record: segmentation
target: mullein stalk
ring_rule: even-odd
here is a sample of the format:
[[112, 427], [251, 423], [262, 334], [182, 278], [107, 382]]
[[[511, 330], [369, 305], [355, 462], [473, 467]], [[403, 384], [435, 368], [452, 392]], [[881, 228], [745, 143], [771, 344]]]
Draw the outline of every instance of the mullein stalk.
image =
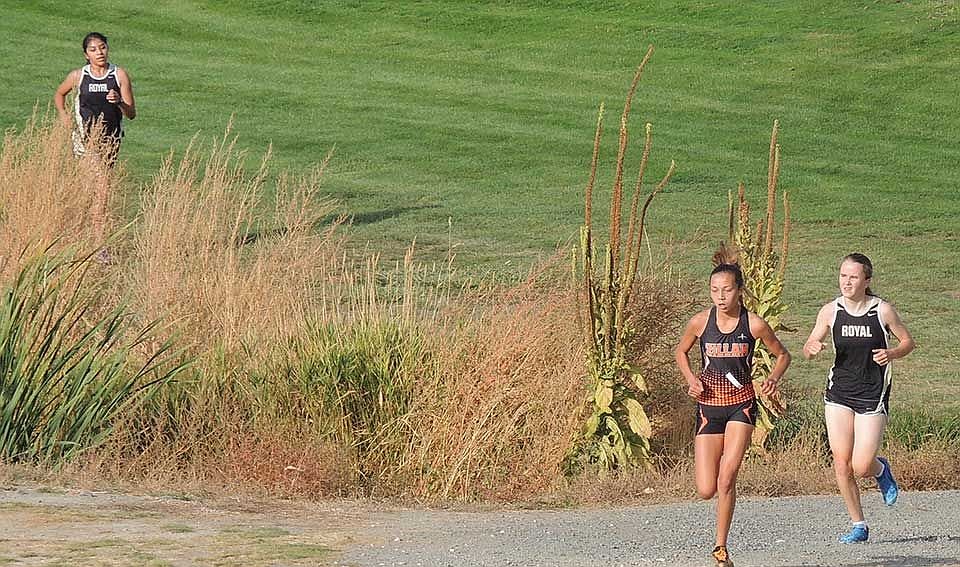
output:
[[613, 197], [611, 205], [611, 233], [610, 243], [613, 254], [614, 265], [618, 264], [620, 249], [622, 186], [622, 182], [625, 160], [625, 156], [628, 144], [628, 120], [634, 96], [645, 66], [653, 54], [654, 49], [651, 45], [637, 69], [626, 98], [620, 122], [619, 140], [613, 189]]
[[[645, 126], [645, 142], [630, 208], [627, 237], [625, 248], [625, 256], [623, 265], [626, 269], [621, 270], [620, 291], [616, 312], [617, 316], [615, 325], [618, 329], [622, 327], [625, 308], [634, 278], [633, 269], [638, 252], [634, 246], [635, 233], [638, 229], [637, 223], [640, 195], [642, 188], [642, 182], [648, 162], [652, 141], [652, 125], [648, 122]], [[642, 230], [642, 222], [641, 222], [638, 230]]]
[[651, 46], [636, 72], [628, 93], [620, 123], [610, 215], [609, 243], [603, 248], [603, 266], [594, 266], [594, 243], [592, 239], [592, 193], [596, 178], [602, 127], [603, 105], [601, 105], [596, 128], [591, 166], [584, 203], [584, 225], [581, 229], [579, 258], [583, 266], [583, 275], [577, 273], [577, 266], [572, 267], [575, 279], [582, 282], [578, 295], [582, 304], [577, 316], [586, 315], [586, 321], [578, 320], [578, 324], [584, 331], [590, 377], [592, 381], [591, 414], [585, 423], [581, 440], [568, 457], [568, 471], [575, 470], [584, 456], [590, 464], [604, 468], [614, 468], [639, 463], [649, 466], [649, 439], [651, 432], [649, 420], [637, 396], [645, 390], [645, 381], [625, 358], [625, 347], [631, 333], [626, 313], [637, 268], [646, 212], [654, 195], [664, 188], [675, 168], [673, 161], [667, 174], [648, 197], [639, 215], [640, 192], [649, 156], [652, 138], [650, 125], [646, 125], [646, 140], [635, 190], [630, 207], [626, 243], [621, 243], [624, 162], [629, 140], [628, 119], [633, 97], [643, 70], [653, 51]]
[[782, 240], [779, 257], [779, 263], [777, 271], [777, 278], [782, 281], [785, 276], [786, 266], [789, 246], [790, 224], [790, 209], [788, 195], [785, 191], [783, 197], [783, 204], [784, 216], [782, 236]]
[[[628, 228], [626, 248], [628, 255], [633, 255], [633, 250], [638, 247], [634, 244], [638, 237], [638, 234], [642, 234], [642, 220], [638, 229], [637, 223], [639, 208], [639, 202], [642, 189], [642, 185], [652, 145], [652, 124], [646, 122], [645, 129], [645, 141], [631, 204]], [[633, 264], [629, 259], [626, 264], [629, 266]]]
[[671, 160], [671, 162], [667, 172], [651, 193], [647, 198], [641, 211], [637, 239], [635, 246], [637, 252], [634, 259], [632, 270], [636, 274], [643, 236], [645, 233], [645, 219], [650, 205], [654, 197], [666, 187], [675, 172], [676, 168], [675, 161]]
[[768, 164], [766, 223], [767, 229], [763, 246], [763, 256], [769, 256], [772, 251], [775, 206], [776, 198], [777, 180], [779, 173], [779, 146], [777, 142], [779, 127], [779, 121], [775, 119], [771, 136]]
[[[765, 319], [775, 331], [785, 330], [780, 318], [786, 307], [782, 301], [790, 228], [790, 208], [787, 194], [783, 196], [784, 218], [782, 244], [774, 252], [774, 230], [781, 150], [778, 140], [779, 122], [775, 121], [772, 129], [768, 162], [767, 203], [764, 218], [751, 225], [749, 205], [746, 200], [743, 182], [738, 185], [736, 222], [734, 227], [734, 201], [728, 193], [728, 234], [739, 248], [741, 266], [745, 280], [744, 299], [747, 308]], [[757, 427], [754, 433], [754, 446], [761, 450], [766, 436], [775, 426], [773, 419], [782, 415], [784, 408], [781, 396], [761, 396]], [[758, 345], [755, 355], [753, 380], [758, 382], [767, 378], [773, 367], [773, 359], [763, 345]]]
[[613, 285], [614, 279], [614, 259], [612, 249], [608, 243], [605, 247], [604, 259], [605, 257], [604, 274], [601, 290], [601, 337], [602, 343], [601, 354], [604, 359], [611, 357], [613, 349], [615, 330], [613, 326], [613, 297], [614, 289]]

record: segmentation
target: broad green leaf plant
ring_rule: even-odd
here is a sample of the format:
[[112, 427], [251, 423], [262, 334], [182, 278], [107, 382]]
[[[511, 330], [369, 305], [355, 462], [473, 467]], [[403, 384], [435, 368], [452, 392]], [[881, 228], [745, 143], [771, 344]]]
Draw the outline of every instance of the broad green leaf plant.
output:
[[113, 431], [114, 425], [124, 412], [136, 408], [178, 374], [186, 364], [171, 342], [160, 340], [157, 331], [158, 321], [139, 326], [123, 305], [100, 312], [97, 296], [87, 292], [84, 280], [91, 258], [78, 261], [44, 254], [27, 262], [0, 296], [0, 461], [59, 464], [81, 452], [102, 444]]

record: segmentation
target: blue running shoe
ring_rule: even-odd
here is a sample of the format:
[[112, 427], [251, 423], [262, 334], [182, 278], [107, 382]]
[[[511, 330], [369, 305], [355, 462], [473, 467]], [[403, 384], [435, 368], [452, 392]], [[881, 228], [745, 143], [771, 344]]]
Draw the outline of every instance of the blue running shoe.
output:
[[869, 530], [867, 526], [862, 526], [854, 525], [848, 533], [840, 535], [839, 540], [840, 542], [849, 544], [867, 542], [869, 535]]
[[883, 469], [879, 475], [875, 477], [884, 502], [888, 506], [892, 506], [898, 500], [899, 488], [894, 478], [888, 460], [882, 457], [877, 457], [883, 466]]

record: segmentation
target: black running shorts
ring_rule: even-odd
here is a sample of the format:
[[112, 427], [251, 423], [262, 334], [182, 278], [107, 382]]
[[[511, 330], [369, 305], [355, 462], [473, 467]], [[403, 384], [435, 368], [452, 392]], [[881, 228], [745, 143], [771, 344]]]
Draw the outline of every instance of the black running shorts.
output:
[[889, 393], [889, 387], [885, 391], [883, 398], [879, 399], [863, 399], [840, 395], [828, 389], [824, 396], [824, 401], [826, 405], [838, 406], [852, 410], [854, 413], [862, 415], [888, 415]]
[[756, 400], [752, 399], [736, 405], [722, 406], [711, 406], [698, 403], [696, 407], [696, 435], [709, 434], [723, 434], [728, 422], [732, 421], [755, 425], [758, 410]]

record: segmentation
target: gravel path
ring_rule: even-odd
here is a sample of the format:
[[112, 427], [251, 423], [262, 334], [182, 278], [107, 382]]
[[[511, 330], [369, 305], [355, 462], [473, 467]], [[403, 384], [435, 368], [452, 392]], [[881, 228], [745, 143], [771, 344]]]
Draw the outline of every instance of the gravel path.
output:
[[[182, 566], [211, 565], [252, 567], [337, 565], [342, 566], [629, 566], [714, 567], [709, 555], [713, 540], [713, 502], [694, 502], [601, 509], [462, 512], [415, 509], [382, 509], [372, 502], [256, 501], [224, 497], [214, 500], [184, 500], [173, 498], [18, 487], [0, 488], [0, 565], [153, 565]], [[960, 491], [903, 493], [896, 507], [884, 507], [876, 490], [864, 494], [865, 513], [871, 524], [871, 540], [868, 544], [846, 545], [836, 542], [837, 534], [849, 525], [839, 495], [740, 500], [729, 543], [737, 567], [866, 566], [928, 567], [933, 566], [960, 566]]]
[[[377, 514], [362, 528], [360, 540], [368, 543], [349, 549], [337, 560], [339, 565], [380, 566], [524, 566], [528, 565], [565, 566], [623, 565], [714, 566], [709, 556], [713, 541], [712, 502], [685, 503], [600, 510], [510, 511], [476, 513], [407, 511]], [[871, 540], [868, 544], [845, 545], [836, 541], [838, 533], [849, 525], [839, 496], [820, 496], [740, 500], [730, 539], [731, 555], [738, 567], [759, 566], [889, 566], [910, 567], [960, 565], [960, 492], [903, 493], [896, 507], [884, 507], [877, 492], [864, 493], [865, 514], [871, 525]]]

